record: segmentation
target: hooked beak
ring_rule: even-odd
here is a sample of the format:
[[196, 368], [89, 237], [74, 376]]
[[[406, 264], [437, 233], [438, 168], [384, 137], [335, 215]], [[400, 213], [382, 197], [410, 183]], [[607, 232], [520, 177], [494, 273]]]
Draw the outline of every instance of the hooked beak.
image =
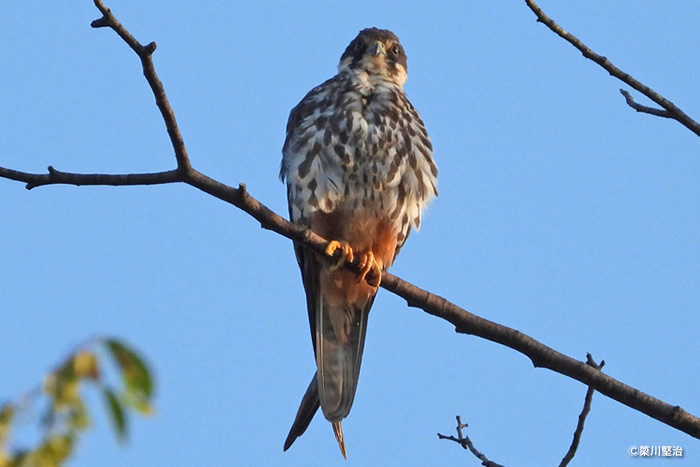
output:
[[374, 41], [368, 48], [368, 52], [371, 56], [386, 55], [386, 52], [385, 47], [383, 43], [379, 41]]

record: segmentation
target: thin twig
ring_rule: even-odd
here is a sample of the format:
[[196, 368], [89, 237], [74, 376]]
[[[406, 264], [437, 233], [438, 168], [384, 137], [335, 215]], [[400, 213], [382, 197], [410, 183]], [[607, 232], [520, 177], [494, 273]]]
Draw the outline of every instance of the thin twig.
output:
[[[580, 414], [579, 414], [577, 426], [574, 433], [572, 442], [566, 454], [560, 463], [560, 467], [566, 467], [574, 457], [578, 448], [583, 431], [585, 422], [587, 417], [590, 412], [592, 402], [592, 398], [595, 391], [593, 387], [589, 387], [586, 394], [583, 408]], [[599, 365], [594, 361], [590, 353], [587, 353], [587, 359], [586, 364], [598, 370], [602, 370], [605, 364], [604, 359]]]
[[156, 102], [165, 122], [169, 137], [175, 153], [178, 168], [183, 174], [191, 170], [191, 165], [183, 138], [181, 134], [173, 111], [166, 94], [162, 83], [155, 72], [152, 56], [157, 46], [154, 41], [145, 46], [141, 45], [121, 23], [115, 18], [110, 9], [105, 6], [101, 0], [93, 0], [96, 6], [103, 15], [100, 19], [94, 21], [90, 24], [94, 28], [108, 27], [114, 30], [129, 46], [138, 56], [142, 65], [143, 72], [153, 92]]
[[439, 439], [443, 439], [453, 441], [461, 445], [465, 450], [469, 450], [475, 456], [482, 461], [482, 465], [486, 467], [504, 467], [502, 465], [488, 459], [485, 455], [475, 448], [470, 438], [463, 434], [463, 428], [465, 428], [469, 425], [462, 423], [460, 415], [456, 416], [457, 424], [456, 430], [458, 435], [458, 437], [444, 435], [440, 433], [437, 434]]
[[[383, 273], [381, 286], [406, 300], [409, 306], [416, 307], [453, 324], [457, 332], [475, 335], [511, 348], [529, 357], [535, 367], [548, 369], [570, 377], [617, 401], [700, 439], [700, 419], [686, 412], [679, 406], [673, 406], [616, 380], [592, 367], [556, 351], [516, 330], [479, 317], [437, 295], [431, 293], [388, 273]], [[262, 227], [271, 230], [321, 254], [325, 251], [328, 241], [317, 234], [298, 225], [291, 223], [268, 208], [250, 195], [242, 184], [236, 189], [211, 178], [190, 167], [186, 151], [178, 149], [181, 138], [173, 138], [171, 132], [171, 140], [178, 159], [178, 170], [148, 174], [109, 175], [105, 174], [79, 174], [54, 171], [47, 174], [35, 174], [0, 168], [0, 177], [26, 182], [30, 187], [57, 184], [92, 185], [141, 185], [184, 182], [243, 210], [259, 221]], [[175, 117], [166, 97], [160, 103], [163, 107], [161, 112], [168, 128], [178, 129]], [[119, 22], [111, 22], [116, 26], [110, 26], [130, 45], [133, 38]], [[144, 73], [149, 83], [159, 83], [154, 67], [144, 67]], [[343, 267], [359, 272], [358, 260]], [[94, 1], [102, 13], [109, 12], [99, 0]], [[150, 87], [156, 95], [162, 90], [162, 85]], [[101, 23], [117, 20], [101, 19], [96, 27], [105, 26]]]
[[610, 74], [646, 96], [665, 110], [660, 110], [638, 105], [621, 90], [625, 96], [627, 104], [637, 111], [663, 117], [674, 119], [685, 126], [700, 137], [700, 124], [689, 116], [667, 99], [652, 89], [617, 67], [606, 57], [598, 54], [588, 47], [575, 36], [566, 31], [543, 12], [541, 8], [532, 0], [525, 0], [527, 5], [537, 17], [537, 21], [545, 24], [548, 28], [578, 49], [586, 57], [605, 69]]
[[645, 113], [665, 118], [673, 118], [668, 111], [650, 107], [636, 103], [630, 93], [623, 89], [619, 89], [620, 93], [624, 96], [627, 104], [638, 112]]

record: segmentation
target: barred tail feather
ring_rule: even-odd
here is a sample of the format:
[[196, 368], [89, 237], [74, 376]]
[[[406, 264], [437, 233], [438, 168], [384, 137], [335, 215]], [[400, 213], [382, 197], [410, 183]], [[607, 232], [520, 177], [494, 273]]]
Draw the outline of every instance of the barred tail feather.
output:
[[[333, 423], [339, 422], [348, 415], [354, 400], [358, 382], [365, 338], [369, 311], [376, 292], [363, 283], [358, 284], [356, 278], [352, 278], [352, 287], [361, 288], [361, 294], [352, 294], [352, 289], [348, 290], [348, 285], [336, 277], [329, 280], [334, 284], [331, 290], [324, 286], [325, 281], [321, 281], [321, 292], [318, 297], [316, 315], [316, 342], [318, 377], [318, 389], [320, 402], [325, 418]], [[338, 284], [345, 288], [339, 298], [336, 293]], [[338, 275], [344, 275], [344, 271], [338, 271]]]

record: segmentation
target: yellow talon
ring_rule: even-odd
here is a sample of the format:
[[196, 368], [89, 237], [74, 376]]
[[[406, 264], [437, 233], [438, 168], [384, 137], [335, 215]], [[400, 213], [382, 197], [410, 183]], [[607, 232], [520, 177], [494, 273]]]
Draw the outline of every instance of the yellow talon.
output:
[[381, 281], [381, 269], [379, 265], [376, 261], [372, 251], [369, 251], [361, 256], [359, 267], [361, 271], [358, 280], [360, 282], [366, 280], [369, 285], [373, 287], [378, 287]]
[[332, 240], [328, 244], [325, 251], [326, 255], [332, 258], [336, 257], [336, 252], [340, 250], [340, 254], [337, 260], [331, 265], [330, 270], [334, 271], [340, 268], [347, 262], [353, 262], [354, 258], [353, 250], [347, 242], [343, 241]]

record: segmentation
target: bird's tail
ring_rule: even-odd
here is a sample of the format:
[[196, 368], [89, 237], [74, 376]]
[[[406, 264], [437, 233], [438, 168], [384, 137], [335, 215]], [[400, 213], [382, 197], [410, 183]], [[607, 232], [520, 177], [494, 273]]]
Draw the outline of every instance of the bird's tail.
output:
[[292, 426], [284, 444], [284, 451], [287, 451], [294, 441], [304, 433], [314, 416], [319, 407], [318, 385], [317, 380], [317, 374], [315, 374], [304, 395], [301, 403]]
[[359, 309], [347, 304], [337, 307], [321, 303], [318, 310], [316, 336], [318, 389], [320, 404], [326, 419], [332, 422], [340, 421], [348, 415], [354, 399], [358, 381], [366, 330], [367, 314], [363, 309]]
[[347, 459], [347, 455], [342, 428], [342, 423], [340, 421], [332, 423], [334, 433], [340, 449], [344, 459]]
[[[319, 407], [317, 374], [315, 374], [305, 393], [292, 426], [284, 444], [284, 451], [288, 450], [297, 438], [305, 432]], [[334, 433], [343, 457], [347, 460], [347, 456], [341, 422], [339, 421], [332, 424]]]
[[330, 271], [323, 269], [320, 280], [320, 291], [316, 305], [316, 329], [315, 342], [317, 362], [318, 394], [323, 414], [333, 425], [336, 438], [344, 455], [345, 451], [340, 421], [347, 416], [353, 403], [358, 383], [369, 311], [376, 294], [376, 288], [371, 287], [365, 281], [359, 282], [353, 273], [342, 270]]
[[[357, 387], [364, 344], [369, 311], [376, 295], [377, 289], [363, 281], [359, 282], [355, 274], [344, 270], [330, 270], [326, 265], [319, 265], [316, 273], [310, 266], [309, 273], [304, 275], [317, 363], [317, 371], [307, 389], [284, 445], [285, 452], [302, 433], [303, 435], [320, 405], [326, 419], [332, 423], [335, 436], [344, 457], [346, 452], [341, 422], [348, 414], [352, 405]], [[317, 264], [307, 260], [303, 264]]]

